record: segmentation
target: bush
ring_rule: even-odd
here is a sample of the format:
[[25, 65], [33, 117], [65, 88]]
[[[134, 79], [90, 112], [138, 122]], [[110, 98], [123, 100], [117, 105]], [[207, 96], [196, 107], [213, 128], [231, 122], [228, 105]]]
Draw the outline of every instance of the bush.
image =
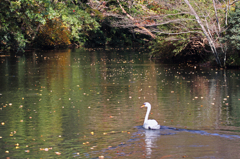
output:
[[61, 20], [62, 19], [56, 18], [51, 19], [53, 20], [47, 20], [47, 21], [43, 27], [41, 27], [35, 40], [35, 44], [38, 46], [51, 47], [69, 45], [70, 43], [70, 38], [69, 40], [70, 33], [69, 29], [65, 26]]
[[236, 65], [240, 65], [240, 57], [239, 53], [240, 49], [240, 17], [240, 12], [239, 3], [237, 3], [236, 8], [229, 13], [227, 30], [226, 30], [224, 38], [221, 39], [221, 42], [226, 44], [227, 48], [228, 55], [227, 59], [227, 65], [231, 65], [232, 66]]
[[240, 18], [240, 8], [238, 7], [236, 7], [235, 11], [230, 12], [229, 16], [228, 27], [227, 27], [228, 29], [226, 30], [226, 34], [223, 40], [223, 42], [226, 42], [228, 46], [228, 49], [232, 50], [230, 51], [240, 50], [240, 20], [239, 16]]

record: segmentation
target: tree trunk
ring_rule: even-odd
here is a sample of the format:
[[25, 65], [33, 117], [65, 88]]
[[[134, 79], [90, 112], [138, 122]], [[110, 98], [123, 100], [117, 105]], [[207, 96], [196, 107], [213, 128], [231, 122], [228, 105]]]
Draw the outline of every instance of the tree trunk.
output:
[[203, 33], [204, 33], [208, 40], [208, 42], [213, 53], [215, 57], [216, 61], [219, 66], [221, 66], [221, 62], [218, 55], [216, 48], [214, 44], [214, 42], [210, 34], [211, 33], [208, 33], [203, 24], [197, 13], [196, 13], [194, 9], [191, 5], [188, 0], [184, 0], [185, 2], [189, 7], [191, 11], [195, 17], [198, 23], [202, 29]]

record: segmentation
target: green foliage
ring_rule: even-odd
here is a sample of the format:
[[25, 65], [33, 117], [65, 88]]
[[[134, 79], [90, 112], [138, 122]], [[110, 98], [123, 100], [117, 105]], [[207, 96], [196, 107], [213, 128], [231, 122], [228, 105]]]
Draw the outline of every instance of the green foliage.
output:
[[131, 46], [135, 44], [144, 44], [148, 42], [149, 41], [145, 39], [150, 39], [150, 37], [146, 35], [142, 34], [131, 33], [130, 29], [126, 28], [111, 27], [107, 18], [99, 24], [102, 26], [98, 29], [100, 30], [94, 30], [90, 32], [89, 33], [87, 36], [83, 36], [81, 37], [87, 39], [84, 41], [86, 46], [100, 46], [107, 45], [115, 47], [122, 46]]
[[239, 52], [240, 48], [240, 18], [240, 9], [238, 5], [235, 10], [231, 12], [230, 11], [228, 25], [226, 32], [226, 34], [222, 41], [223, 42], [228, 44], [228, 49], [232, 50], [230, 51], [238, 50]]
[[[197, 26], [197, 22], [190, 20], [195, 18], [191, 15], [181, 14], [177, 14], [180, 12], [176, 10], [167, 10], [166, 7], [156, 11], [160, 13], [161, 14], [166, 14], [167, 16], [163, 17], [165, 18], [160, 21], [169, 21], [170, 23], [163, 24], [158, 26], [158, 30], [160, 30], [160, 34], [155, 41], [152, 42], [152, 45], [150, 45], [151, 52], [151, 56], [156, 57], [154, 56], [159, 57], [162, 59], [170, 59], [175, 56], [182, 52], [186, 47], [189, 44], [191, 37], [196, 36], [196, 33], [192, 32], [189, 31], [189, 28], [196, 28]], [[176, 20], [180, 22], [175, 22]]]
[[[55, 38], [51, 37], [53, 43], [60, 44], [59, 40], [56, 37], [61, 35], [57, 33], [64, 33], [59, 30], [64, 28], [70, 31], [68, 38], [72, 41], [82, 41], [81, 37], [88, 35], [88, 31], [98, 30], [99, 24], [94, 17], [91, 17], [89, 13], [85, 12], [80, 5], [82, 3], [75, 3], [75, 1], [69, 0], [64, 1], [60, 2], [53, 2], [49, 0], [2, 0], [0, 7], [0, 46], [2, 51], [3, 50], [22, 51], [28, 43], [31, 44], [35, 40], [38, 35], [38, 41], [40, 37], [39, 31], [46, 27], [45, 22], [49, 21], [57, 20], [58, 18], [62, 25], [51, 26], [57, 30], [54, 34]], [[41, 45], [44, 39], [41, 39], [39, 44]], [[68, 41], [67, 39], [63, 39], [63, 41]], [[56, 39], [56, 42], [53, 40]]]
[[[87, 1], [82, 0], [82, 1], [67, 0], [63, 1], [39, 0], [2, 0], [0, 8], [0, 50], [5, 51], [23, 51], [26, 46], [31, 46], [43, 48], [46, 47], [53, 47], [59, 45], [67, 45], [71, 43], [77, 43], [83, 45], [101, 46], [106, 44], [116, 46], [131, 45], [135, 42], [144, 42], [141, 39], [148, 37], [131, 33], [129, 29], [125, 29], [117, 27], [110, 27], [108, 20], [112, 19], [104, 17], [103, 10], [99, 10], [86, 4]], [[127, 1], [119, 1], [126, 9], [130, 13], [139, 15], [142, 13], [141, 8], [142, 3], [138, 2], [130, 9]], [[117, 12], [122, 12], [117, 2], [116, 1], [108, 2], [108, 7]]]
[[70, 32], [66, 26], [66, 24], [65, 26], [60, 18], [54, 18], [50, 20], [47, 20], [46, 24], [40, 28], [36, 38], [35, 41], [36, 41], [36, 45], [47, 47], [49, 48], [57, 46], [62, 46], [69, 45], [70, 43]]
[[164, 60], [168, 60], [182, 52], [186, 47], [188, 44], [190, 40], [189, 39], [189, 35], [185, 34], [181, 34], [183, 35], [173, 36], [160, 36], [154, 41], [152, 41], [152, 45], [149, 46], [149, 47], [151, 50], [151, 56], [160, 58]]
[[[184, 56], [192, 54], [194, 56], [208, 57], [207, 51], [203, 54], [205, 50], [212, 51], [211, 50], [206, 39], [207, 34], [212, 38], [214, 42], [216, 47], [220, 47], [219, 42], [220, 33], [220, 29], [217, 28], [224, 25], [225, 13], [223, 6], [224, 2], [220, 2], [216, 4], [217, 8], [216, 12], [215, 11], [213, 1], [209, 0], [203, 1], [189, 1], [199, 17], [201, 21], [201, 25], [197, 22], [196, 18], [193, 14], [189, 14], [189, 6], [177, 0], [176, 4], [173, 4], [168, 7], [170, 5], [164, 5], [164, 2], [155, 2], [148, 5], [149, 8], [155, 12], [162, 15], [160, 19], [156, 19], [156, 23], [158, 23], [157, 29], [155, 29], [158, 36], [157, 40], [153, 42], [150, 47], [152, 51], [150, 55], [155, 56], [165, 59], [169, 59], [175, 56], [182, 56], [183, 61], [185, 60]], [[204, 33], [205, 28], [208, 32], [204, 34]], [[217, 11], [217, 19], [216, 17], [216, 13]]]
[[[26, 0], [21, 2], [19, 1], [9, 1], [3, 0], [2, 2], [1, 0], [0, 11], [0, 23], [1, 45], [1, 50], [8, 50], [23, 51], [21, 50], [25, 47], [27, 40], [28, 42], [27, 36], [31, 36], [32, 32], [33, 29], [34, 31], [34, 26], [37, 21], [42, 20], [31, 15], [34, 10], [35, 10], [35, 6], [33, 5], [31, 0]], [[31, 8], [32, 12], [26, 9], [26, 7]]]
[[[81, 37], [87, 35], [89, 31], [96, 30], [100, 27], [99, 23], [86, 12], [85, 11], [80, 9], [78, 6], [73, 6], [75, 7], [65, 7], [65, 9], [61, 9], [60, 12], [63, 23], [70, 28], [71, 28], [71, 33], [72, 37], [71, 40], [73, 40], [73, 39], [77, 41], [82, 40]], [[62, 7], [59, 8], [63, 8], [63, 5]]]
[[134, 40], [133, 36], [129, 31], [128, 29], [114, 28], [104, 28], [104, 30], [106, 34], [107, 40], [106, 38], [106, 43], [113, 46], [114, 46], [131, 45]]
[[230, 13], [229, 12], [227, 31], [226, 29], [225, 35], [221, 40], [221, 42], [226, 44], [228, 52], [227, 65], [236, 66], [236, 65], [239, 66], [240, 64], [240, 53], [239, 55], [240, 47], [240, 18], [239, 20], [240, 14], [240, 3], [237, 3], [235, 9], [232, 9]]
[[229, 55], [227, 61], [226, 62], [228, 66], [240, 66], [240, 55], [237, 53], [233, 53]]

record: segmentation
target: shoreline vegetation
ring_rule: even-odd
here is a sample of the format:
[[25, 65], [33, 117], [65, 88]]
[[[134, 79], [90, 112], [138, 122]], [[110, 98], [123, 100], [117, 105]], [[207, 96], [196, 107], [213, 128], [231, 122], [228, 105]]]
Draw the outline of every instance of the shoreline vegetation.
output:
[[170, 0], [166, 1], [144, 0], [67, 0], [63, 1], [59, 0], [2, 0], [0, 7], [0, 58], [7, 52], [18, 54], [30, 51], [36, 49], [40, 50], [62, 48], [67, 47], [71, 48], [86, 47], [122, 47], [141, 46], [148, 47], [150, 59], [154, 59], [161, 62], [170, 63], [195, 64], [205, 67], [213, 66], [222, 67], [236, 67], [240, 66], [240, 33], [239, 29], [240, 21], [240, 2], [231, 0], [226, 1], [212, 0], [202, 1], [190, 0], [176, 1]]

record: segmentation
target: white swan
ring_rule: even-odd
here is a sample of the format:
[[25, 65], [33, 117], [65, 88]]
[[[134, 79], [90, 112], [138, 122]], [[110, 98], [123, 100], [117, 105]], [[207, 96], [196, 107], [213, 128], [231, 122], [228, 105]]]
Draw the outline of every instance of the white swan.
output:
[[151, 108], [151, 104], [147, 102], [146, 102], [140, 107], [147, 107], [147, 110], [143, 126], [145, 129], [160, 129], [160, 126], [156, 120], [152, 119], [148, 120], [150, 119], [148, 119]]

